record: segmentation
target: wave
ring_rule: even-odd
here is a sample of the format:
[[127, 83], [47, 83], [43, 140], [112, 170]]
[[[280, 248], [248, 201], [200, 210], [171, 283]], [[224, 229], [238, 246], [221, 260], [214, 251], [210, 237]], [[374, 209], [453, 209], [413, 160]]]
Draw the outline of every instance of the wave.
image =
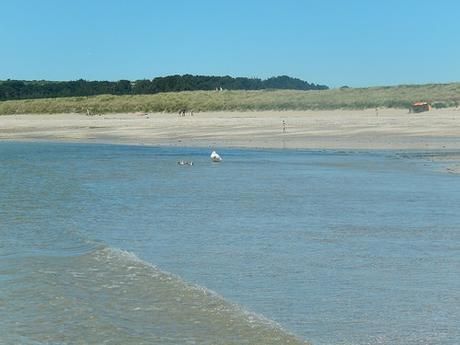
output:
[[117, 248], [107, 246], [107, 247], [98, 249], [91, 254], [98, 260], [110, 260], [112, 265], [122, 263], [126, 265], [128, 269], [133, 268], [132, 263], [137, 264], [142, 266], [151, 271], [151, 278], [163, 279], [171, 282], [175, 284], [185, 291], [201, 294], [206, 298], [213, 300], [220, 305], [220, 310], [236, 315], [249, 324], [254, 324], [262, 325], [272, 330], [282, 332], [289, 336], [296, 337], [295, 335], [284, 328], [280, 324], [273, 320], [269, 319], [258, 313], [249, 310], [241, 305], [230, 302], [225, 297], [210, 289], [197, 284], [187, 282], [179, 276], [161, 269], [157, 266], [141, 259], [133, 253]]
[[204, 287], [186, 282], [178, 276], [162, 270], [156, 266], [140, 259], [133, 253], [99, 244], [89, 252], [80, 255], [56, 257], [48, 256], [20, 258], [21, 274], [9, 279], [8, 289], [0, 292], [0, 300], [13, 301], [2, 306], [7, 316], [0, 326], [0, 343], [48, 344], [53, 343], [73, 343], [98, 344], [106, 342], [116, 344], [176, 344], [180, 343], [207, 344], [306, 344], [303, 340], [284, 329], [275, 322], [228, 301], [217, 293]]

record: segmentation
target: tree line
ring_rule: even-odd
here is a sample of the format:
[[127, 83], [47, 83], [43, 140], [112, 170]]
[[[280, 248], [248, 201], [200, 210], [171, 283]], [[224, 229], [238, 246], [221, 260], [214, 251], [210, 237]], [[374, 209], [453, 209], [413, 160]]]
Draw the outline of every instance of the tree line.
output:
[[172, 75], [174, 76], [158, 77], [150, 80], [148, 79], [132, 81], [127, 80], [111, 81], [89, 81], [81, 79], [74, 81], [34, 81], [12, 80], [0, 81], [0, 100], [68, 97], [75, 96], [88, 96], [104, 94], [122, 95], [137, 94], [152, 94], [162, 92], [171, 92], [205, 90], [253, 90], [276, 89], [307, 90], [323, 90], [329, 87], [307, 82], [300, 79], [287, 76], [279, 76], [266, 79], [223, 76]]

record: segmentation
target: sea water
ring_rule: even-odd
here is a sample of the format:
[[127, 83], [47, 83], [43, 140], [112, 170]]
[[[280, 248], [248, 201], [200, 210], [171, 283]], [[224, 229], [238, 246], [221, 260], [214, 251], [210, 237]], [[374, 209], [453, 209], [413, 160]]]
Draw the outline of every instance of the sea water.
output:
[[[223, 149], [218, 152], [225, 158], [221, 163], [211, 163], [207, 149], [78, 144], [1, 142], [0, 147], [0, 344], [298, 344], [304, 341], [319, 344], [459, 344], [460, 337], [460, 179], [424, 159], [424, 153], [327, 151], [266, 150]], [[176, 164], [181, 160], [193, 161], [193, 166]]]

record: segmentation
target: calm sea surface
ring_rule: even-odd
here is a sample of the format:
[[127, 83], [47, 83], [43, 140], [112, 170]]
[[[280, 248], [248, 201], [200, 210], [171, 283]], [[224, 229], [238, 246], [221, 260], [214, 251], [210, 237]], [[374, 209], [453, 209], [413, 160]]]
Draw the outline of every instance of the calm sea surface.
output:
[[[270, 150], [220, 150], [224, 160], [220, 165], [210, 162], [207, 149], [160, 148], [106, 145], [1, 142], [0, 147], [0, 344], [299, 344], [304, 340], [316, 344], [460, 344], [460, 178], [440, 171], [440, 167], [415, 153]], [[177, 160], [193, 160], [194, 166], [178, 166]]]

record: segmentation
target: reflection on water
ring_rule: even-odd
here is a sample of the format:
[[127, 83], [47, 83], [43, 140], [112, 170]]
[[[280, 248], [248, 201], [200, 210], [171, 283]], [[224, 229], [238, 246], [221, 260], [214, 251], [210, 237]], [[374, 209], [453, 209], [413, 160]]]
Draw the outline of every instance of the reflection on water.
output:
[[[460, 201], [458, 177], [441, 173], [420, 158], [424, 153], [245, 150], [223, 150], [224, 164], [210, 163], [207, 150], [42, 143], [0, 143], [0, 343], [45, 344], [63, 343], [178, 344], [240, 344], [297, 343], [301, 341], [283, 329], [288, 329], [315, 344], [458, 344], [460, 335], [456, 322], [460, 317], [460, 241], [458, 208]], [[179, 159], [194, 161], [192, 168], [177, 166]]]

